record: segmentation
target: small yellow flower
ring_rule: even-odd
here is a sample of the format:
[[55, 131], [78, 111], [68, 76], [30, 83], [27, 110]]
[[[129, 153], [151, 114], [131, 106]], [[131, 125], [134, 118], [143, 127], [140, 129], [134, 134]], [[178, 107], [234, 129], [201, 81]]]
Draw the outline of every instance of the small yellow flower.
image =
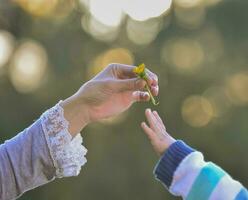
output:
[[140, 76], [141, 75], [145, 73], [145, 64], [143, 63], [133, 69], [133, 72]]
[[[148, 78], [146, 73], [145, 64], [143, 63], [139, 65], [133, 69], [133, 71], [139, 78], [143, 79], [147, 82]], [[156, 102], [155, 98], [154, 98], [148, 85], [147, 83], [146, 86], [145, 87], [148, 92], [152, 102], [154, 105], [158, 105], [159, 103], [160, 102]]]

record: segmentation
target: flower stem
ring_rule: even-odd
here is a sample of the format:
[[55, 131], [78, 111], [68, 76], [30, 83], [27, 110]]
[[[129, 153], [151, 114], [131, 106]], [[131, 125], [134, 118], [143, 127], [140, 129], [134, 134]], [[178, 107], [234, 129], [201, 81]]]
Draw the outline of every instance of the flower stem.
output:
[[153, 104], [154, 105], [158, 105], [159, 103], [160, 102], [156, 102], [156, 101], [152, 94], [148, 85], [147, 83], [145, 87], [148, 92], [150, 97]]

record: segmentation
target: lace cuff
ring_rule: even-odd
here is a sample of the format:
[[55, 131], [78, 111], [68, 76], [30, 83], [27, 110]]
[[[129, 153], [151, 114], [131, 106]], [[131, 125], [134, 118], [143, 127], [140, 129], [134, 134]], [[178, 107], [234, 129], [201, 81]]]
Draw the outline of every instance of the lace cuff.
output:
[[64, 111], [60, 104], [61, 101], [41, 115], [41, 122], [42, 126], [47, 142], [54, 165], [56, 169], [56, 177], [60, 178], [65, 177], [73, 176], [77, 176], [80, 172], [81, 168], [87, 161], [85, 157], [87, 150], [82, 144], [83, 140], [80, 134], [77, 134], [73, 139], [68, 130], [69, 123], [64, 117]]

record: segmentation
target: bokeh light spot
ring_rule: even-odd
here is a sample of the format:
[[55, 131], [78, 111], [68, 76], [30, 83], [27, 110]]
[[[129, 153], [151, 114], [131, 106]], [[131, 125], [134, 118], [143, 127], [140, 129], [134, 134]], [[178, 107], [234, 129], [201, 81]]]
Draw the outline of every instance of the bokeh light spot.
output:
[[208, 88], [203, 94], [203, 96], [209, 100], [211, 104], [214, 109], [213, 108], [214, 113], [214, 117], [220, 117], [224, 115], [229, 109], [231, 105], [227, 98], [227, 95], [226, 88], [221, 86], [215, 86]]
[[221, 2], [223, 0], [205, 0], [204, 3], [208, 6], [214, 6]]
[[72, 10], [75, 5], [74, 6], [74, 1], [62, 0], [14, 0], [21, 8], [30, 14], [36, 17], [48, 17], [59, 18], [67, 16]]
[[16, 90], [22, 93], [28, 93], [33, 91], [39, 87], [41, 83], [45, 73], [47, 66], [47, 55], [45, 49], [38, 43], [32, 40], [24, 42], [19, 46], [14, 54], [12, 62], [10, 64], [10, 78], [12, 82], [12, 83]]
[[2, 30], [0, 30], [0, 68], [4, 66], [8, 62], [11, 55], [13, 51], [14, 47], [14, 38], [9, 32]]
[[111, 49], [104, 52], [97, 56], [90, 65], [88, 71], [89, 79], [98, 73], [111, 63], [124, 63], [130, 65], [132, 65], [134, 62], [134, 57], [130, 50], [123, 48], [114, 48], [116, 49]]
[[101, 41], [110, 42], [116, 39], [118, 35], [119, 29], [119, 27], [108, 26], [100, 22], [92, 16], [86, 15], [84, 15], [81, 19], [82, 28], [89, 34], [94, 38]]
[[123, 17], [122, 4], [120, 1], [112, 0], [90, 0], [89, 5], [89, 10], [92, 15], [100, 22], [105, 25], [110, 26], [116, 26], [120, 25], [121, 22]]
[[196, 7], [204, 3], [204, 0], [174, 0], [175, 5], [181, 7], [185, 8], [189, 8]]
[[123, 5], [124, 10], [129, 16], [135, 20], [140, 21], [144, 21], [149, 19], [150, 18], [158, 17], [159, 16], [169, 11], [171, 7], [172, 1], [173, 0], [144, 0], [146, 1], [140, 0], [124, 0], [124, 7]]
[[227, 88], [228, 96], [231, 102], [236, 105], [247, 105], [248, 103], [248, 72], [241, 72], [236, 74], [235, 74], [228, 79], [227, 84]]
[[32, 15], [37, 16], [44, 16], [50, 14], [54, 9], [58, 3], [58, 0], [15, 0], [15, 2], [19, 4], [23, 9]]
[[201, 96], [190, 96], [183, 102], [182, 109], [182, 116], [185, 122], [187, 122], [190, 126], [195, 127], [201, 127], [205, 126], [210, 122], [214, 115], [214, 111], [212, 106], [210, 102], [205, 98]]
[[184, 73], [192, 73], [196, 72], [199, 67], [200, 67], [204, 60], [204, 52], [202, 47], [200, 43], [195, 40], [189, 39], [179, 38], [170, 41], [165, 44], [163, 48], [161, 53], [162, 61], [164, 61], [172, 66], [177, 72]]
[[176, 19], [176, 20], [181, 27], [188, 29], [193, 29], [197, 28], [201, 26], [205, 20], [206, 12], [206, 5], [205, 5], [203, 0], [175, 0], [175, 7], [174, 11]]
[[162, 19], [160, 18], [155, 18], [148, 20], [140, 22], [141, 21], [135, 21], [131, 19], [130, 18], [127, 22], [127, 34], [129, 39], [135, 44], [142, 45], [146, 45], [150, 43], [155, 39], [161, 28]]
[[206, 26], [205, 28], [201, 30], [198, 37], [199, 41], [203, 47], [204, 48], [205, 56], [205, 60], [212, 64], [213, 63], [214, 63], [223, 55], [224, 49], [223, 41], [222, 36], [219, 31], [215, 26]]

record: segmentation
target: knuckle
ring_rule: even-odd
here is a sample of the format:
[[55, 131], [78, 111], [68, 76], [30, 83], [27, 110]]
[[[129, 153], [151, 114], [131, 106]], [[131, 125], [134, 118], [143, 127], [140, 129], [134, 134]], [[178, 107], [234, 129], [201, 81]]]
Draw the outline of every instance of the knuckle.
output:
[[156, 81], [158, 81], [158, 76], [154, 73], [149, 70], [149, 74], [148, 72], [150, 78]]
[[155, 73], [154, 75], [154, 79], [157, 81], [158, 81], [158, 77]]
[[155, 80], [158, 80], [158, 78], [157, 74], [154, 74], [153, 72], [153, 76]]
[[108, 63], [107, 69], [108, 69], [113, 72], [115, 73], [117, 71], [118, 67], [118, 65], [114, 63], [110, 63], [109, 65]]
[[120, 64], [116, 63], [110, 63], [108, 66], [108, 68], [115, 70], [117, 70], [119, 68]]
[[135, 89], [137, 86], [137, 81], [129, 81], [128, 84], [128, 88], [131, 89]]
[[108, 67], [114, 76], [115, 77], [119, 77], [121, 69], [119, 68], [121, 68], [120, 64], [116, 63], [110, 63], [108, 66]]
[[156, 80], [154, 81], [158, 81], [158, 76], [156, 74], [152, 73], [150, 75], [151, 79]]
[[141, 79], [137, 79], [135, 82], [135, 87], [136, 89], [140, 89], [145, 87], [146, 83], [145, 81]]
[[108, 63], [108, 68], [112, 68], [116, 67], [115, 63], [110, 63], [109, 65]]

